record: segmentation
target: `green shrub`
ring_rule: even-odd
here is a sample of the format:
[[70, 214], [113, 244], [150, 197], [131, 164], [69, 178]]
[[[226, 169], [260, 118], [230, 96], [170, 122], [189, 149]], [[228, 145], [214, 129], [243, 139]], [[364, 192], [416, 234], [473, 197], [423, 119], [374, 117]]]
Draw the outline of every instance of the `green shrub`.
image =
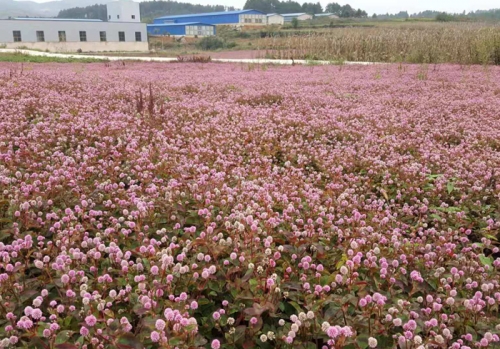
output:
[[228, 48], [232, 48], [236, 46], [236, 43], [232, 42], [226, 42], [226, 41], [216, 37], [204, 37], [196, 44], [197, 48], [207, 51], [221, 49]]

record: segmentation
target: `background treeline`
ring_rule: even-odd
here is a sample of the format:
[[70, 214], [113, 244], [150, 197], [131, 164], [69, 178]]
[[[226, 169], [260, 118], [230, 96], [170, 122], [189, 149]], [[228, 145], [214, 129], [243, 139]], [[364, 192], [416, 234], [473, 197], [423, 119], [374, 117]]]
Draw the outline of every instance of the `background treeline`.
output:
[[395, 14], [383, 14], [373, 15], [374, 18], [383, 19], [405, 19], [416, 18], [414, 19], [422, 18], [435, 19], [439, 21], [452, 21], [475, 20], [500, 20], [500, 9], [492, 9], [490, 10], [479, 10], [472, 12], [466, 13], [465, 11], [461, 13], [450, 13], [435, 11], [428, 10], [424, 11], [418, 13], [410, 14], [406, 11], [401, 11]]
[[[277, 0], [247, 0], [243, 9], [253, 9], [261, 11], [265, 13], [292, 13], [303, 12], [313, 14], [317, 14], [325, 12], [332, 13], [342, 18], [364, 18], [368, 17], [367, 12], [361, 9], [355, 9], [350, 4], [343, 5], [333, 2], [323, 8], [319, 2], [306, 2], [302, 4], [296, 1], [290, 0], [283, 1]], [[235, 7], [228, 7], [220, 5], [200, 5], [174, 1], [145, 1], [140, 3], [140, 9], [143, 22], [151, 23], [154, 18], [169, 15], [214, 12], [235, 10]], [[466, 12], [455, 14], [429, 10], [411, 14], [406, 11], [401, 11], [395, 14], [374, 14], [370, 17], [378, 19], [417, 19], [422, 18], [435, 19], [442, 22], [451, 21], [486, 20], [500, 20], [500, 9], [492, 9], [490, 10], [479, 10], [467, 13]], [[102, 4], [97, 4], [89, 6], [72, 8], [60, 11], [57, 18], [83, 18], [107, 20], [107, 14], [106, 5]]]
[[[146, 1], [140, 3], [140, 9], [142, 21], [149, 23], [155, 18], [168, 15], [214, 12], [235, 10], [235, 7], [227, 7], [220, 5], [200, 5], [174, 1]], [[60, 11], [57, 17], [60, 18], [82, 18], [107, 20], [107, 12], [106, 5], [102, 4], [97, 4], [92, 6], [82, 7], [76, 7]]]
[[347, 18], [354, 17], [367, 17], [367, 13], [363, 10], [359, 9], [355, 9], [348, 4], [344, 5], [343, 6], [337, 3], [330, 3], [323, 9], [320, 3], [306, 2], [302, 4], [296, 1], [289, 0], [285, 1], [275, 0], [247, 0], [243, 9], [253, 9], [261, 11], [265, 13], [298, 13], [303, 12], [311, 14], [319, 14], [325, 12], [332, 13], [341, 17]]

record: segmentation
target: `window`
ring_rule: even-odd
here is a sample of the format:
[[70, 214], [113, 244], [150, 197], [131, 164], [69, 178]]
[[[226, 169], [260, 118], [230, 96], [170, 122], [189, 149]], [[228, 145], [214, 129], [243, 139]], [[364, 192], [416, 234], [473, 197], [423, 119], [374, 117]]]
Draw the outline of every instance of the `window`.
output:
[[36, 35], [38, 43], [39, 42], [44, 42], [45, 40], [44, 36], [44, 32], [42, 31], [36, 31]]
[[135, 15], [131, 15], [131, 19], [135, 19], [136, 18]]
[[59, 31], [58, 33], [59, 41], [62, 42], [66, 42], [66, 32], [64, 31]]
[[106, 32], [104, 31], [100, 31], [100, 41], [103, 42], [107, 41], [106, 34]]
[[117, 15], [117, 19], [120, 19], [120, 15]]
[[119, 35], [119, 40], [120, 42], [124, 42], [125, 40], [125, 32], [122, 32], [122, 31], [118, 33]]
[[111, 20], [111, 15], [110, 16], [109, 14], [108, 19]]
[[87, 38], [86, 31], [80, 31], [79, 34], [81, 43], [82, 42], [86, 42], [87, 40]]
[[142, 41], [142, 37], [141, 32], [135, 32], [135, 39], [137, 42], [141, 42]]
[[13, 38], [14, 42], [21, 42], [22, 40], [21, 35], [21, 31], [13, 31]]

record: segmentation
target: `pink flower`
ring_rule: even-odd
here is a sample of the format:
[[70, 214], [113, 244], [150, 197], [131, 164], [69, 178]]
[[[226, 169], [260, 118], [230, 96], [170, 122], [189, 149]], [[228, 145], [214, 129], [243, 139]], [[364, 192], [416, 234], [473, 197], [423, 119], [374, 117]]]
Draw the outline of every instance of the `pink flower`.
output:
[[150, 337], [153, 342], [158, 342], [160, 339], [160, 334], [156, 331], [152, 331]]
[[86, 322], [87, 326], [92, 327], [97, 323], [97, 320], [95, 316], [94, 315], [90, 315], [85, 318], [85, 324]]
[[211, 344], [211, 348], [214, 349], [219, 349], [221, 345], [219, 340], [215, 339], [214, 339]]
[[87, 336], [89, 334], [89, 330], [86, 327], [82, 326], [80, 330], [80, 334], [83, 336]]

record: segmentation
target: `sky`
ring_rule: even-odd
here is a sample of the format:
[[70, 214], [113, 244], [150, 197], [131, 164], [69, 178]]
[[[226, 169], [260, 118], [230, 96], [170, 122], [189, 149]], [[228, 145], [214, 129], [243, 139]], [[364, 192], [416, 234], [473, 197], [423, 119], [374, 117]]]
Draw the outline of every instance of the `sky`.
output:
[[[324, 7], [330, 2], [337, 2], [342, 5], [348, 3], [355, 8], [360, 8], [366, 11], [370, 14], [375, 13], [381, 14], [386, 13], [395, 13], [406, 10], [410, 13], [420, 12], [426, 10], [431, 10], [451, 12], [455, 13], [464, 11], [468, 12], [480, 9], [485, 10], [487, 9], [500, 8], [500, 2], [497, 0], [410, 0], [351, 0], [347, 1], [331, 0], [319, 0]], [[237, 8], [242, 8], [246, 0], [177, 0], [193, 3], [208, 5], [208, 4], [217, 5], [235, 6]], [[37, 2], [46, 2], [52, 0], [33, 0]], [[295, 0], [302, 4], [305, 0]], [[307, 0], [307, 2], [317, 2], [317, 0]]]

